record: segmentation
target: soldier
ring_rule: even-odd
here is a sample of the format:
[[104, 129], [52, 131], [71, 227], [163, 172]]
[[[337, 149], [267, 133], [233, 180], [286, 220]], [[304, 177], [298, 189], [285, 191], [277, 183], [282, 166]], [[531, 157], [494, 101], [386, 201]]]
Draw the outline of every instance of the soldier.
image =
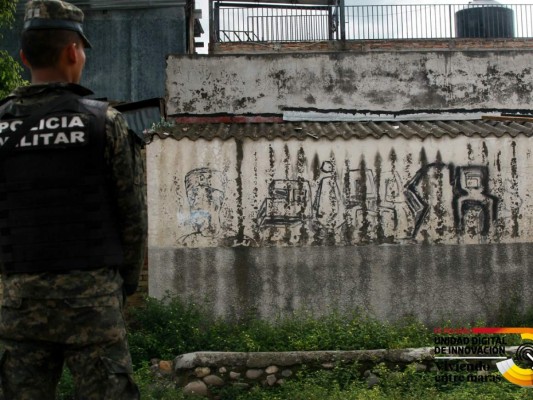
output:
[[80, 9], [66, 2], [55, 0], [34, 0], [27, 3], [21, 42], [21, 58], [31, 72], [32, 85], [18, 88], [0, 103], [0, 257], [2, 264], [3, 295], [0, 322], [1, 347], [0, 376], [5, 399], [52, 400], [65, 363], [72, 373], [76, 390], [76, 399], [139, 399], [138, 389], [131, 377], [132, 368], [122, 311], [125, 296], [135, 292], [144, 256], [147, 224], [143, 163], [139, 147], [121, 115], [105, 103], [83, 98], [93, 92], [79, 85], [85, 62], [85, 48], [92, 47], [82, 31], [83, 14]]

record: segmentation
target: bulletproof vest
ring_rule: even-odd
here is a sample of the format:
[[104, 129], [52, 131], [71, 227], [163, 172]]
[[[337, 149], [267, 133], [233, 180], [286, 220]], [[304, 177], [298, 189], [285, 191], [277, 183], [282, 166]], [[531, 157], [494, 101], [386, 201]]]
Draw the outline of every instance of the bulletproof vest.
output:
[[53, 107], [31, 124], [32, 128], [26, 131], [8, 146], [6, 144], [26, 119], [35, 118], [42, 108], [29, 105], [23, 106], [9, 101], [0, 110], [0, 254], [4, 273], [64, 272], [68, 271], [120, 266], [123, 260], [123, 254], [116, 211], [104, 157], [106, 103], [83, 99], [75, 95], [68, 94], [57, 107]]

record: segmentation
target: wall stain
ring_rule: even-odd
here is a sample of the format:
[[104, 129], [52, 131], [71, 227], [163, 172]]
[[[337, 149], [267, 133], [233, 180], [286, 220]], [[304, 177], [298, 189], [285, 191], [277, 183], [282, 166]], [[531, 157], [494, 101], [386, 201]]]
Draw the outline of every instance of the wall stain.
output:
[[236, 139], [236, 169], [237, 175], [236, 179], [237, 197], [237, 217], [238, 223], [237, 238], [237, 244], [241, 244], [245, 242], [244, 229], [243, 199], [242, 162], [243, 164], [243, 144], [242, 140]]
[[320, 161], [318, 155], [318, 153], [315, 153], [312, 160], [311, 164], [311, 168], [313, 175], [313, 181], [318, 181], [318, 180], [320, 177], [321, 171], [320, 167], [321, 167]]
[[[258, 170], [258, 159], [257, 152], [254, 152], [253, 167], [254, 171], [253, 180], [252, 202], [253, 208], [253, 214], [257, 216], [257, 213], [259, 209], [259, 203]], [[252, 226], [254, 240], [258, 243], [260, 242], [260, 234], [257, 217], [254, 217], [253, 222], [254, 222]]]
[[483, 141], [482, 146], [482, 163], [486, 165], [489, 165], [489, 160], [488, 162], [489, 154], [487, 145], [485, 141]]
[[[275, 172], [275, 152], [272, 145], [270, 143], [269, 145], [269, 167], [267, 171], [267, 177], [265, 181], [266, 181], [267, 186], [274, 180]], [[272, 243], [272, 242], [277, 230], [277, 227], [273, 226], [269, 226], [268, 229], [267, 238], [266, 238], [268, 243]]]
[[467, 144], [467, 148], [468, 160], [470, 161], [474, 161], [474, 157], [472, 145], [469, 143]]
[[367, 173], [366, 162], [363, 154], [359, 166], [359, 175], [356, 179], [357, 183], [357, 192], [355, 193], [356, 199], [361, 211], [361, 219], [359, 229], [359, 237], [361, 243], [366, 243], [370, 242], [370, 222], [368, 216], [367, 193]]
[[[285, 179], [288, 180], [290, 179], [290, 165], [291, 167], [289, 147], [286, 143], [284, 146], [284, 156], [283, 160]], [[287, 244], [291, 244], [292, 234], [292, 230], [289, 225], [285, 225], [284, 228], [283, 242]], [[290, 203], [286, 203], [284, 206], [286, 215], [289, 211]]]
[[385, 236], [383, 224], [383, 218], [381, 214], [381, 205], [382, 201], [380, 192], [381, 187], [382, 167], [382, 158], [379, 152], [378, 152], [375, 157], [374, 165], [376, 173], [375, 181], [376, 191], [376, 209], [377, 215], [376, 234], [378, 243], [383, 243]]
[[[346, 246], [354, 243], [355, 237], [355, 228], [353, 218], [350, 212], [346, 206], [343, 217], [344, 223], [342, 226], [342, 231]], [[345, 159], [345, 170], [343, 182], [343, 191], [345, 202], [347, 202], [352, 196], [351, 184], [350, 179], [350, 170], [351, 168], [349, 159]]]
[[[435, 230], [438, 236], [435, 240], [437, 244], [442, 242], [446, 229], [444, 218], [446, 214], [446, 209], [443, 203], [444, 187], [444, 177], [443, 170], [436, 168], [434, 174], [434, 179], [436, 182], [436, 194], [435, 192], [436, 201], [433, 212], [437, 218], [437, 225]], [[436, 164], [442, 164], [442, 156], [439, 150], [436, 156]]]
[[511, 144], [512, 148], [511, 169], [511, 177], [512, 185], [511, 189], [513, 194], [511, 204], [512, 228], [511, 237], [515, 238], [519, 236], [519, 220], [522, 216], [519, 214], [519, 210], [520, 202], [518, 188], [518, 168], [516, 154], [516, 143], [514, 140]]

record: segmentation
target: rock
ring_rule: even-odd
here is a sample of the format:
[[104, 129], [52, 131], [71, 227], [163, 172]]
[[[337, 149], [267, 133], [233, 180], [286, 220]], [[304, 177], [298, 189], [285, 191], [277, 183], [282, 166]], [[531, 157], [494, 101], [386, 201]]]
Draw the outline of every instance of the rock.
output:
[[332, 369], [336, 366], [332, 363], [323, 363], [322, 366], [325, 369]]
[[265, 372], [268, 374], [276, 374], [279, 370], [279, 368], [277, 366], [273, 365], [266, 368]]
[[263, 370], [259, 369], [251, 369], [246, 372], [246, 377], [249, 379], [253, 380], [257, 379], [263, 375]]
[[240, 379], [241, 375], [241, 373], [233, 372], [232, 370], [229, 375], [231, 380], [236, 380]]
[[266, 381], [269, 386], [272, 386], [276, 383], [277, 379], [275, 375], [272, 374], [267, 376]]
[[283, 379], [279, 379], [277, 382], [277, 384], [281, 386], [285, 384], [285, 380]]
[[202, 380], [208, 385], [214, 386], [221, 387], [219, 386], [224, 386], [224, 380], [219, 377], [215, 375], [208, 375]]
[[195, 369], [195, 376], [199, 378], [202, 378], [208, 376], [211, 372], [210, 368], [206, 367], [198, 367], [196, 368]]
[[371, 388], [376, 385], [379, 384], [380, 380], [379, 377], [372, 373], [370, 373], [366, 380], [367, 382], [368, 388]]
[[193, 395], [193, 394], [205, 397], [209, 396], [208, 395], [208, 390], [207, 386], [204, 382], [200, 381], [193, 381], [188, 384], [183, 388], [183, 392], [187, 395]]
[[171, 361], [167, 361], [161, 360], [163, 361], [160, 361], [158, 366], [161, 373], [168, 374], [172, 373], [173, 369], [172, 363]]
[[416, 372], [423, 372], [427, 370], [427, 366], [425, 364], [417, 363], [415, 365]]
[[287, 378], [293, 375], [293, 372], [291, 370], [287, 369], [286, 369], [282, 371], [281, 374], [283, 377]]
[[220, 374], [224, 374], [227, 373], [227, 369], [225, 367], [221, 367], [220, 369], [219, 367], [219, 372]]

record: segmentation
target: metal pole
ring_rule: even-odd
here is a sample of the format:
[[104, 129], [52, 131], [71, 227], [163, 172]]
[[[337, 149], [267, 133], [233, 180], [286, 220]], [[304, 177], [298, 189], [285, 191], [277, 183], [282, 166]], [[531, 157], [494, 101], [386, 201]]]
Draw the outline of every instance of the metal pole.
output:
[[345, 4], [345, 0], [339, 0], [340, 10], [340, 26], [341, 40], [344, 41], [346, 40], [346, 25]]

